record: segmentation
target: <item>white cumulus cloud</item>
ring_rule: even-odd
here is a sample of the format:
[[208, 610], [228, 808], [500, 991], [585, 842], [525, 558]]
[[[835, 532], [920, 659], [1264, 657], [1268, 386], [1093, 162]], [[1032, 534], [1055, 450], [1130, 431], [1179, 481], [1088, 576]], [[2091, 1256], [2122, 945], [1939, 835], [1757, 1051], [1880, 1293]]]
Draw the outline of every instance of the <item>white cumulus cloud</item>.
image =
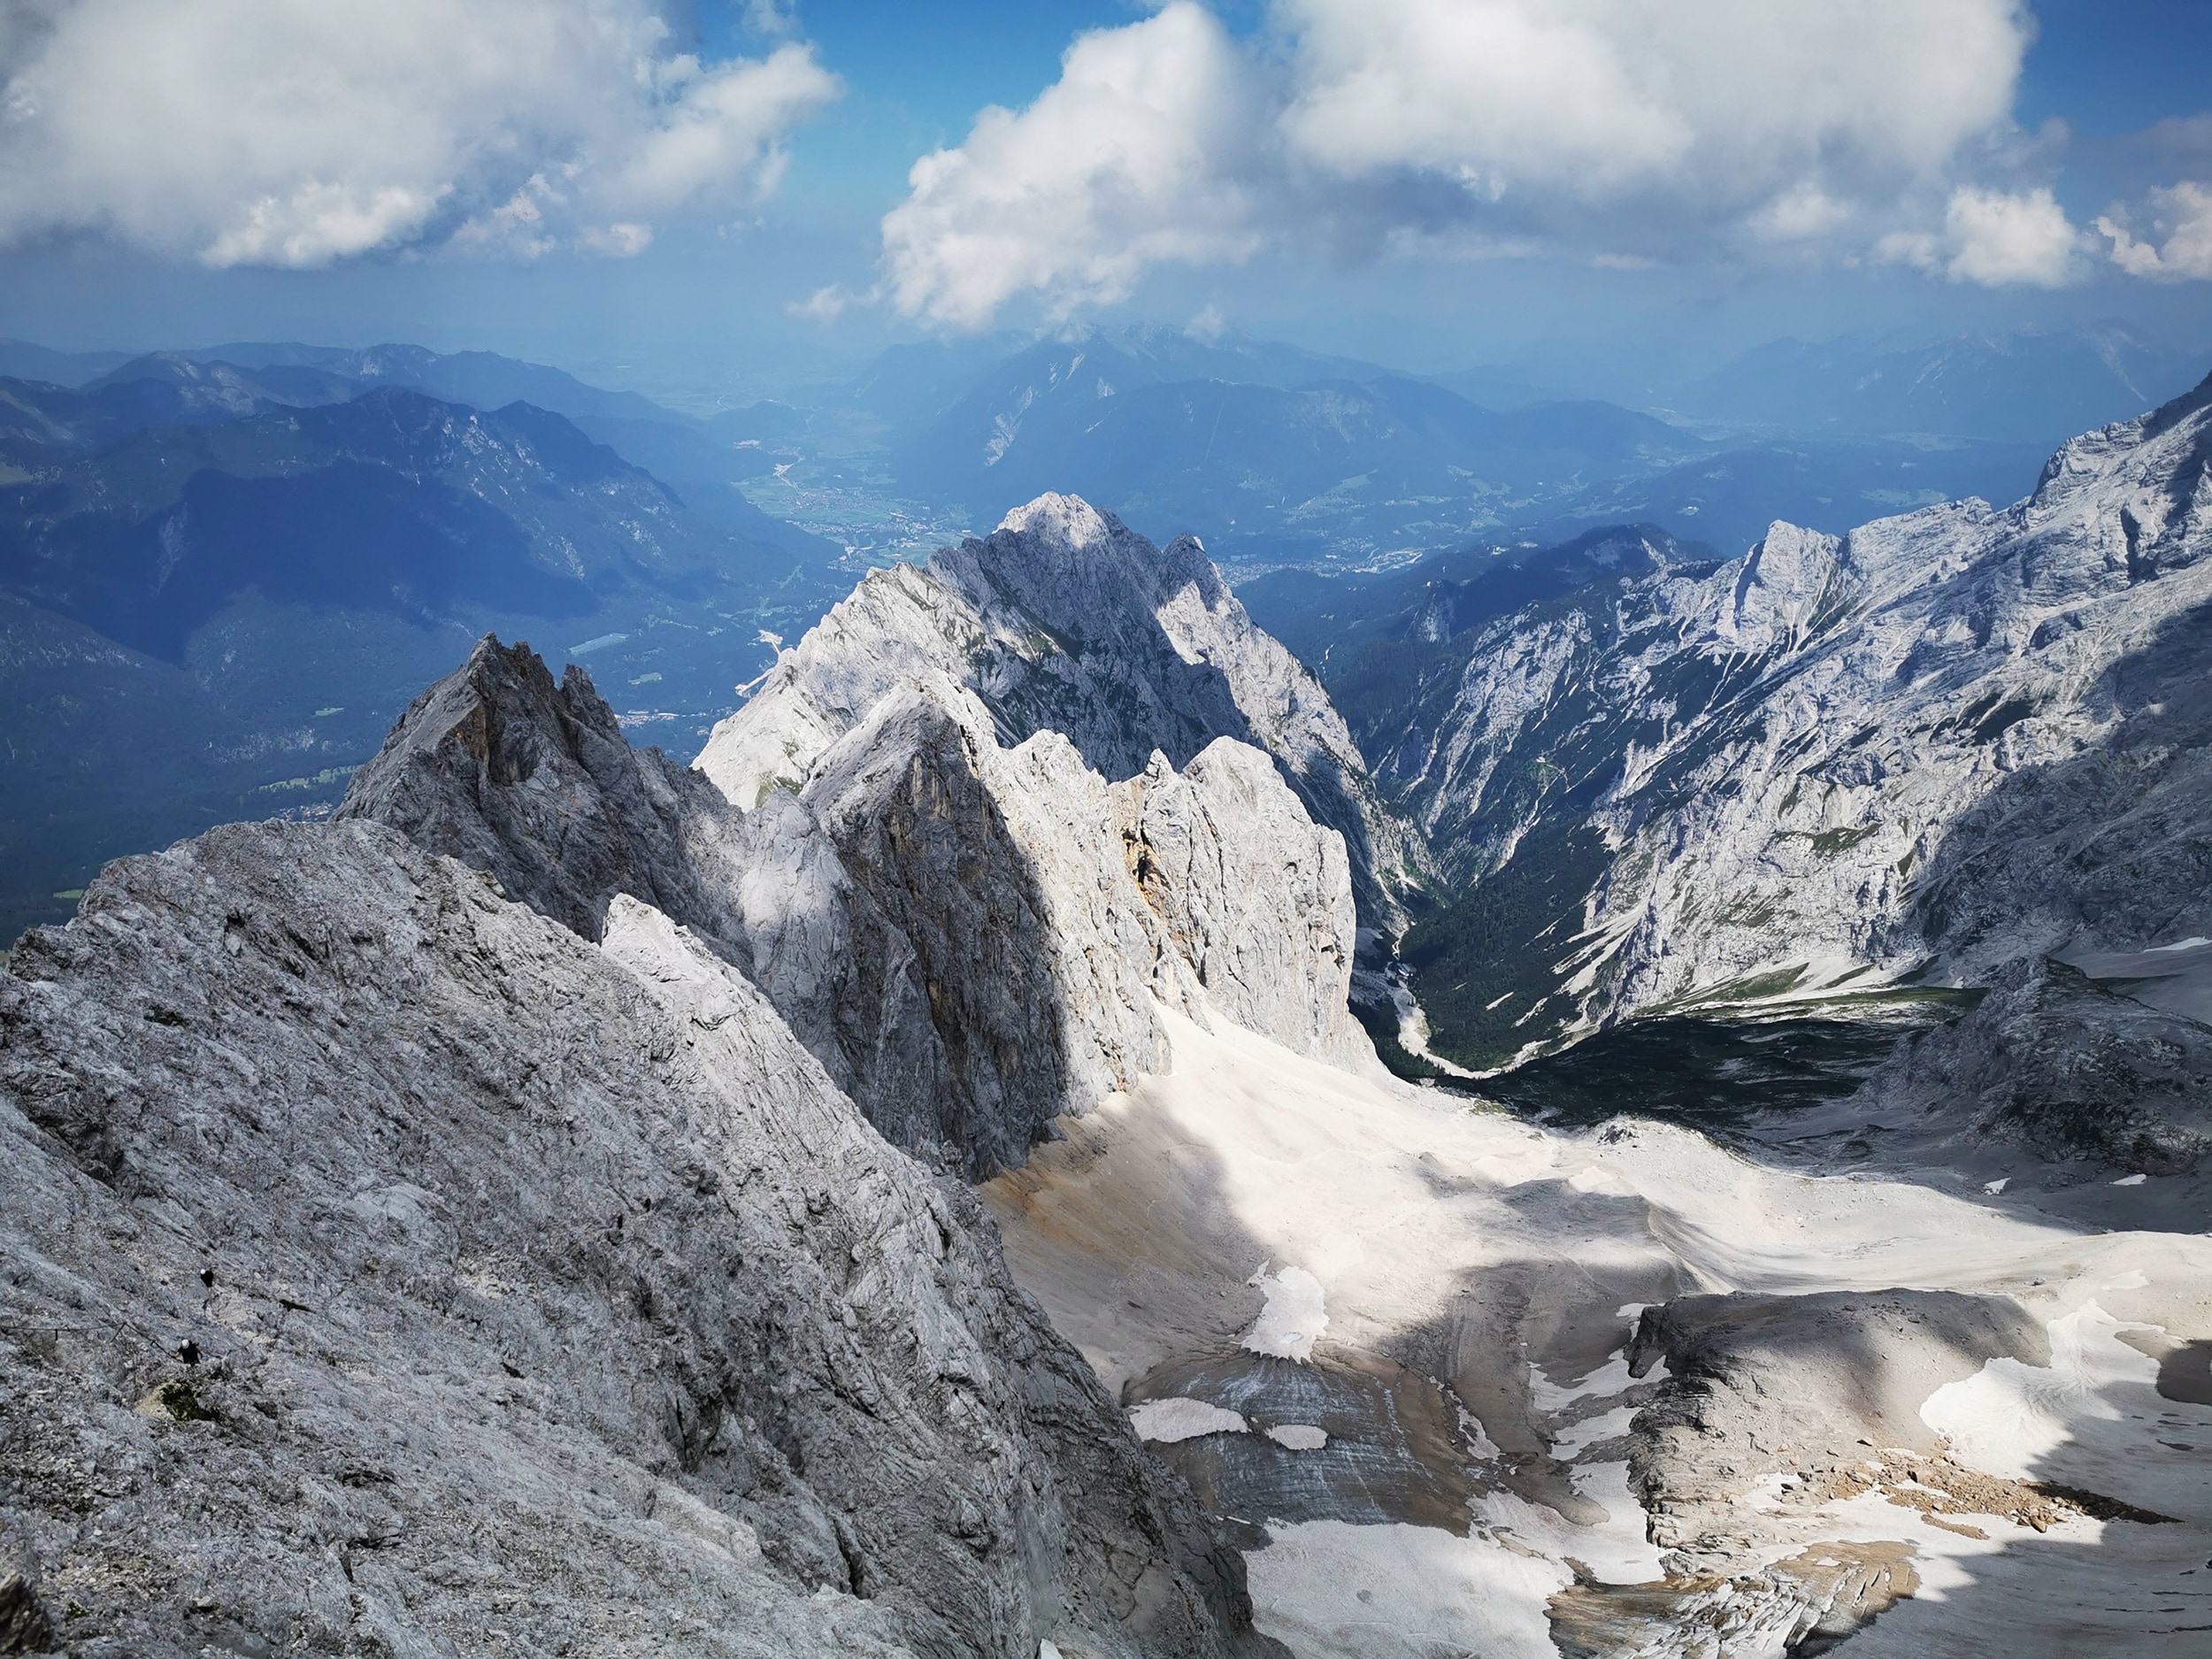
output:
[[1991, 286], [2063, 287], [2085, 274], [2081, 257], [2086, 242], [2047, 188], [2014, 193], [1961, 186], [1950, 195], [1941, 232], [1894, 232], [1882, 239], [1877, 249], [1878, 257], [1948, 276], [1952, 280]]
[[1254, 38], [1238, 41], [1194, 0], [1174, 0], [1152, 18], [1078, 39], [1057, 81], [1023, 111], [986, 110], [965, 142], [917, 163], [909, 197], [884, 219], [885, 288], [900, 311], [942, 324], [979, 326], [1016, 295], [1035, 295], [1049, 313], [1123, 295], [1152, 264], [1238, 259], [1269, 243], [1318, 242], [1341, 257], [1444, 238], [1461, 249], [1555, 249], [1627, 261], [1686, 257], [1715, 242], [1869, 244], [1916, 199], [1942, 204], [1962, 151], [2005, 128], [2032, 25], [2018, 0], [1276, 0]]
[[783, 42], [763, 58], [709, 64], [680, 50], [649, 0], [9, 0], [13, 14], [0, 33], [0, 242], [88, 231], [216, 265], [316, 265], [374, 250], [440, 241], [531, 255], [564, 244], [621, 254], [646, 245], [657, 218], [744, 209], [775, 186], [786, 133], [835, 95], [836, 82], [803, 43]]
[[2160, 280], [2212, 280], [2212, 185], [2190, 180], [2150, 191], [2154, 232], [2164, 234], [2163, 242], [2135, 237], [2122, 217], [2105, 215], [2095, 220], [2097, 230], [2111, 241], [2111, 260], [2132, 275]]
[[1246, 63], [1216, 19], [1195, 5], [1180, 0], [1141, 22], [1079, 35], [1064, 55], [1061, 78], [1021, 112], [987, 107], [962, 146], [922, 157], [910, 172], [910, 196], [884, 219], [882, 231], [890, 296], [902, 312], [957, 327], [980, 327], [1015, 294], [1034, 290], [1060, 315], [1079, 303], [1119, 299], [1146, 267], [1164, 260], [1235, 260], [1256, 248], [1255, 208], [1246, 187], [1257, 124]]

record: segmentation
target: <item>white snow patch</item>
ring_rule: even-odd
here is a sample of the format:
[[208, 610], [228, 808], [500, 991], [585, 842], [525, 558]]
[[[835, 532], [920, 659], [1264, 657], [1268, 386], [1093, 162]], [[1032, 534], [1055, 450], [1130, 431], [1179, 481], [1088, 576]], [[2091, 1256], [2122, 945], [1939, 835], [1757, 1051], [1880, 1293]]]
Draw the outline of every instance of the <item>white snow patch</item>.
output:
[[1618, 1172], [1593, 1165], [1586, 1167], [1570, 1178], [1568, 1184], [1571, 1189], [1579, 1194], [1600, 1194], [1610, 1196], [1631, 1197], [1637, 1195], [1635, 1187]]
[[2109, 1290], [2130, 1290], [2147, 1288], [2152, 1281], [2139, 1270], [2129, 1269], [2116, 1278], [2105, 1283], [2101, 1287]]
[[1578, 1401], [1591, 1397], [1604, 1397], [1620, 1394], [1637, 1380], [1631, 1376], [1625, 1353], [1617, 1355], [1601, 1366], [1565, 1388], [1554, 1384], [1533, 1363], [1530, 1367], [1530, 1390], [1532, 1402], [1545, 1414], [1557, 1414]]
[[2165, 945], [2149, 948], [2144, 954], [2163, 954], [2193, 949], [2212, 943], [2212, 940], [2202, 936], [2193, 936], [2186, 939]]
[[1473, 1452], [1479, 1459], [1494, 1460], [1503, 1456], [1502, 1449], [1490, 1438], [1480, 1420], [1462, 1405], [1458, 1412], [1461, 1432], [1469, 1440]]
[[1586, 1564], [1598, 1582], [1625, 1585], [1651, 1582], [1665, 1576], [1657, 1548], [1646, 1539], [1646, 1514], [1628, 1486], [1628, 1463], [1622, 1462], [1589, 1465], [1578, 1470], [1573, 1481], [1578, 1493], [1607, 1511], [1607, 1522], [1593, 1528], [1577, 1525], [1548, 1506], [1537, 1504], [1503, 1489], [1483, 1495], [1474, 1505], [1477, 1527], [1509, 1536], [1516, 1542], [1556, 1562], [1571, 1556]]
[[1996, 1195], [2001, 1194], [2008, 1187], [2009, 1178], [2001, 1178], [1985, 1184], [1981, 1189], [1986, 1195]]
[[1316, 1450], [1325, 1448], [1330, 1437], [1325, 1431], [1317, 1426], [1305, 1425], [1278, 1425], [1266, 1430], [1267, 1438], [1287, 1448], [1294, 1450]]
[[2049, 1367], [2032, 1367], [2008, 1357], [1991, 1358], [1976, 1375], [1938, 1389], [1921, 1407], [1922, 1420], [1951, 1440], [1954, 1455], [1970, 1466], [2013, 1479], [2037, 1475], [2049, 1453], [2076, 1439], [2084, 1419], [2118, 1420], [2122, 1411], [2104, 1397], [2105, 1391], [2129, 1382], [2155, 1388], [2158, 1363], [2116, 1339], [2116, 1331], [2126, 1327], [2092, 1300], [2070, 1315], [2047, 1324], [2053, 1356]]
[[1140, 1403], [1130, 1410], [1131, 1424], [1142, 1440], [1171, 1444], [1215, 1432], [1248, 1432], [1248, 1422], [1239, 1413], [1188, 1397], [1172, 1397]]
[[1573, 1580], [1564, 1565], [1517, 1554], [1492, 1541], [1409, 1525], [1357, 1525], [1330, 1520], [1270, 1527], [1271, 1544], [1246, 1556], [1257, 1629], [1289, 1646], [1302, 1659], [1432, 1659], [1440, 1653], [1482, 1655], [1485, 1659], [1557, 1659], [1546, 1612], [1548, 1599]]
[[1314, 1344], [1328, 1324], [1323, 1289], [1318, 1280], [1303, 1268], [1287, 1267], [1271, 1278], [1262, 1277], [1259, 1282], [1266, 1299], [1261, 1315], [1241, 1339], [1242, 1347], [1253, 1352], [1303, 1362], [1310, 1361]]
[[1584, 1418], [1562, 1431], [1553, 1442], [1552, 1455], [1560, 1461], [1571, 1462], [1576, 1455], [1589, 1446], [1626, 1432], [1640, 1408], [1633, 1405], [1622, 1405], [1611, 1410]]
[[2131, 1187], [2145, 1184], [2147, 1179], [2147, 1174], [2137, 1172], [2114, 1180], [2111, 1185], [2123, 1187]]

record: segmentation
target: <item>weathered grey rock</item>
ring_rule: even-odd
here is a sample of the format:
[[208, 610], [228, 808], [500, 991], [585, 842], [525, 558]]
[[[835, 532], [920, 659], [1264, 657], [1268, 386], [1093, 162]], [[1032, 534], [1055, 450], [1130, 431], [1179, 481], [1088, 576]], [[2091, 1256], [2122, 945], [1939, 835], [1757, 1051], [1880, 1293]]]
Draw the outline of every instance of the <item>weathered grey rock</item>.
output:
[[940, 550], [925, 569], [903, 565], [872, 573], [780, 660], [749, 703], [718, 725], [695, 763], [737, 804], [749, 810], [775, 788], [799, 789], [823, 752], [895, 687], [918, 683], [949, 703], [956, 687], [972, 692], [987, 710], [1006, 748], [1046, 729], [1064, 733], [1093, 770], [1115, 780], [1140, 772], [1157, 749], [1180, 767], [1217, 736], [1233, 736], [1267, 751], [1314, 818], [1345, 835], [1361, 902], [1376, 926], [1395, 932], [1403, 923], [1397, 899], [1418, 856], [1417, 846], [1378, 800], [1356, 744], [1315, 677], [1251, 621], [1194, 537], [1181, 537], [1163, 549], [1078, 498], [1049, 494], [1010, 512], [992, 536]]
[[373, 819], [400, 830], [426, 850], [454, 856], [495, 877], [507, 895], [595, 941], [609, 902], [618, 892], [642, 898], [726, 946], [742, 950], [746, 929], [730, 905], [733, 868], [719, 856], [738, 818], [694, 772], [668, 762], [657, 749], [634, 751], [583, 668], [570, 664], [557, 687], [543, 661], [524, 643], [508, 647], [487, 635], [459, 670], [429, 687], [402, 714], [377, 756], [357, 772], [335, 817]]
[[517, 1653], [971, 1654], [1218, 1655], [1243, 1640], [1240, 1563], [1202, 1530], [1185, 1493], [1143, 1455], [1088, 1370], [1010, 1282], [973, 1198], [886, 1145], [736, 968], [664, 914], [622, 895], [606, 900], [597, 946], [378, 824], [234, 826], [104, 872], [70, 926], [27, 934], [0, 986], [0, 1526], [34, 1563], [7, 1616], [21, 1629], [49, 1619], [73, 1654], [455, 1653], [498, 1639]]
[[1989, 1358], [2007, 1357], [2038, 1366], [2049, 1363], [2049, 1343], [2042, 1325], [2008, 1299], [1902, 1288], [1877, 1294], [1831, 1293], [1799, 1296], [1736, 1294], [1684, 1296], [1643, 1310], [1627, 1355], [1632, 1376], [1645, 1377], [1663, 1359], [1665, 1378], [1657, 1400], [1632, 1420], [1631, 1471], [1649, 1514], [1654, 1541], [1690, 1549], [1703, 1571], [1739, 1570], [1742, 1502], [1769, 1474], [1833, 1460], [1862, 1446], [1933, 1451], [1939, 1437], [1919, 1416], [1922, 1403], [1943, 1385], [1973, 1376]]
[[2033, 959], [2001, 967], [1988, 996], [1964, 1018], [1916, 1035], [1875, 1069], [1860, 1092], [1839, 1110], [1909, 1136], [1937, 1133], [1956, 1142], [1998, 1141], [2022, 1147], [2041, 1158], [2093, 1175], [2114, 1170], [2167, 1177], [2193, 1171], [2212, 1150], [2212, 1028], [2188, 1016], [2155, 1008], [2055, 960]]
[[[418, 700], [349, 790], [340, 817], [377, 819], [497, 877], [503, 891], [593, 938], [613, 894], [628, 893], [664, 908], [749, 975], [835, 1081], [893, 1143], [974, 1178], [1021, 1162], [1049, 1123], [1169, 1063], [1157, 1002], [1203, 1021], [1207, 1006], [1301, 1051], [1357, 1065], [1374, 1062], [1343, 1001], [1356, 923], [1341, 836], [1316, 826], [1259, 750], [1221, 740], [1184, 780], [1169, 770], [1125, 802], [1054, 731], [1002, 749], [990, 710], [963, 686], [898, 681], [815, 759], [803, 791], [772, 790], [740, 813], [703, 774], [673, 767], [656, 749], [634, 753], [580, 669], [557, 687], [534, 653], [483, 641], [462, 668]], [[1136, 801], [1148, 798], [1162, 854], [1141, 893], [1126, 851]]]
[[1144, 897], [1164, 919], [1177, 951], [1194, 971], [1209, 1004], [1233, 1021], [1298, 1051], [1358, 1069], [1376, 1065], [1371, 1041], [1348, 1011], [1356, 921], [1342, 836], [1311, 822], [1268, 757], [1248, 745], [1222, 737], [1202, 749], [1179, 775], [1158, 750], [1142, 772], [1117, 787], [1131, 867]]
[[916, 691], [889, 698], [826, 753], [799, 801], [822, 825], [847, 869], [906, 940], [947, 1057], [946, 1089], [938, 1109], [944, 1139], [964, 1148], [972, 1175], [1020, 1164], [1054, 1117], [1086, 1111], [1102, 1095], [1168, 1064], [1164, 1033], [1153, 1010], [1155, 992], [1195, 1013], [1196, 990], [1123, 866], [1104, 785], [1057, 734], [1041, 733], [1010, 754], [933, 697]]
[[1837, 1541], [1814, 1512], [1835, 1499], [1878, 1491], [1932, 1525], [1986, 1536], [1965, 1517], [2007, 1513], [2041, 1530], [2060, 1514], [2047, 1489], [1985, 1477], [1951, 1462], [1917, 1410], [1926, 1394], [1997, 1358], [2047, 1363], [2049, 1345], [2042, 1328], [2007, 1298], [1895, 1289], [1869, 1294], [1690, 1295], [1644, 1311], [1629, 1356], [1633, 1374], [1647, 1375], [1663, 1356], [1666, 1371], [1656, 1400], [1636, 1415], [1630, 1439], [1632, 1479], [1648, 1513], [1648, 1536], [1669, 1550], [1665, 1579], [1631, 1586], [1582, 1581], [1550, 1601], [1553, 1640], [1565, 1659], [1686, 1659], [1692, 1655], [1825, 1653], [1921, 1588], [1910, 1541]]
[[[2211, 731], [2212, 381], [2159, 411], [2074, 440], [2053, 457], [2033, 496], [2002, 511], [1966, 501], [1878, 521], [1836, 538], [1778, 524], [1756, 548], [1716, 566], [1671, 563], [1489, 624], [1474, 640], [1448, 709], [1394, 739], [1382, 781], [1404, 792], [1441, 862], [1460, 881], [1558, 897], [1510, 910], [1464, 921], [1468, 937], [1494, 926], [1489, 953], [1520, 952], [1481, 1035], [1492, 1058], [1548, 1046], [1640, 1012], [1718, 1007], [1782, 991], [1874, 985], [1916, 971], [1936, 984], [1988, 983], [2007, 964], [2049, 955], [2139, 950], [2212, 931], [2206, 897], [2212, 819], [2203, 749]], [[1464, 962], [1440, 940], [1440, 971], [1463, 979]]]
[[849, 876], [809, 814], [787, 796], [750, 816], [736, 812], [706, 779], [652, 749], [633, 750], [584, 671], [572, 664], [558, 686], [534, 651], [486, 637], [460, 668], [419, 697], [351, 784], [336, 817], [385, 822], [431, 851], [454, 856], [495, 877], [504, 893], [595, 940], [611, 896], [623, 892], [655, 904], [709, 941], [749, 974], [833, 1079], [895, 1143], [957, 1167], [969, 1155], [949, 1141], [937, 1103], [949, 1088], [949, 1070], [905, 940]]

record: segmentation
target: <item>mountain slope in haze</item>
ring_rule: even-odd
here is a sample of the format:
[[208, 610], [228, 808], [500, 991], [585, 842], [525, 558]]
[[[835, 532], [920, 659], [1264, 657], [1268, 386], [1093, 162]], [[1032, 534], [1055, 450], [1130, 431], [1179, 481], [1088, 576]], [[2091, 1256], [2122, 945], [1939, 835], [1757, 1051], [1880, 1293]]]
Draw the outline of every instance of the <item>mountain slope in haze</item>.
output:
[[177, 355], [204, 364], [222, 363], [260, 373], [311, 370], [368, 387], [390, 384], [421, 392], [442, 401], [489, 410], [521, 401], [574, 419], [581, 417], [667, 420], [672, 413], [638, 394], [590, 386], [563, 370], [480, 350], [440, 353], [418, 345], [389, 343], [362, 349], [319, 347], [290, 342], [235, 342], [184, 351]]
[[531, 615], [580, 616], [601, 596], [639, 585], [678, 590], [742, 576], [746, 549], [701, 527], [664, 486], [584, 437], [565, 420], [523, 404], [487, 414], [390, 388], [344, 403], [263, 412], [215, 425], [148, 428], [9, 489], [0, 503], [0, 581], [125, 643], [167, 657], [233, 595], [251, 585], [275, 600], [434, 611], [463, 598]]
[[2121, 418], [2162, 400], [2206, 372], [2202, 357], [2174, 350], [2120, 323], [2085, 329], [1987, 336], [1962, 335], [1903, 349], [1848, 340], [1814, 344], [1786, 339], [1763, 345], [1687, 386], [1673, 400], [1687, 414], [1800, 433], [1924, 434], [2052, 446], [2066, 436]]
[[6, 851], [0, 919], [9, 929], [56, 914], [101, 860], [164, 843], [226, 818], [327, 808], [409, 697], [488, 627], [555, 639], [595, 657], [625, 712], [703, 732], [770, 655], [758, 633], [796, 633], [849, 583], [832, 549], [749, 508], [733, 488], [710, 515], [558, 415], [518, 403], [487, 413], [388, 385], [358, 396], [323, 369], [292, 363], [247, 370], [169, 357], [140, 360], [82, 389], [0, 380], [0, 591], [18, 600], [0, 691], [16, 722], [0, 768], [0, 849]]
[[1206, 347], [1137, 356], [1097, 335], [1070, 343], [1045, 342], [1007, 361], [894, 457], [902, 476], [914, 491], [982, 508], [1058, 488], [1097, 499], [1155, 532], [1195, 532], [1225, 551], [1265, 545], [1279, 557], [1340, 563], [1409, 543], [1426, 547], [1465, 539], [1482, 527], [1554, 513], [1580, 489], [1624, 471], [1641, 473], [1703, 451], [1701, 441], [1654, 419], [1602, 404], [1552, 403], [1497, 415], [1435, 385], [1368, 370], [1361, 380], [1327, 374], [1321, 361], [1226, 362], [1237, 378], [1194, 373], [1213, 366]]
[[[2212, 601], [2212, 380], [2184, 399], [2070, 442], [2050, 460], [2036, 494], [2006, 511], [1968, 501], [1869, 524], [1839, 538], [1778, 524], [1741, 558], [1692, 564], [1650, 542], [1648, 565], [1480, 623], [1417, 664], [1394, 709], [1359, 727], [1380, 785], [1417, 819], [1457, 892], [1402, 941], [1441, 1053], [1492, 1065], [1633, 1015], [1840, 996], [1912, 982], [1988, 985], [2046, 956], [2124, 958], [2212, 933], [2203, 852], [2212, 818], [2191, 787]], [[2144, 1130], [2131, 1112], [2128, 1051], [2156, 1049], [2155, 1033], [2116, 1022], [2106, 1070], [2034, 1102], [1983, 1101], [2015, 1133], [2124, 1162]], [[2167, 1141], [2212, 1147], [2199, 1110], [2175, 1106]], [[2070, 1016], [2097, 1023], [2093, 1000], [2077, 1000]]]
[[129, 359], [133, 354], [123, 350], [68, 351], [20, 340], [0, 340], [0, 376], [35, 380], [65, 387], [76, 387], [105, 373]]

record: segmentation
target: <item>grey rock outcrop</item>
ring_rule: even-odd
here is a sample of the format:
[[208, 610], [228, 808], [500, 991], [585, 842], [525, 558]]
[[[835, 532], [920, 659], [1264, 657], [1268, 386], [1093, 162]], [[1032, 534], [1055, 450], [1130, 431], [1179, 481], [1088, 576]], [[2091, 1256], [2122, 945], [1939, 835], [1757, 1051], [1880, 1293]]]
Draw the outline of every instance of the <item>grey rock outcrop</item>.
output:
[[1179, 775], [1157, 750], [1145, 770], [1116, 788], [1132, 873], [1215, 1010], [1294, 1049], [1358, 1069], [1376, 1065], [1371, 1041], [1352, 1018], [1348, 1003], [1356, 920], [1341, 836], [1310, 822], [1266, 755], [1225, 737], [1202, 749]]
[[[1375, 1064], [1344, 1002], [1356, 923], [1342, 837], [1313, 823], [1267, 757], [1245, 744], [1217, 741], [1181, 779], [1161, 759], [1139, 784], [1111, 789], [1063, 734], [1045, 730], [1003, 749], [989, 710], [964, 687], [896, 681], [815, 757], [801, 790], [772, 789], [741, 813], [701, 772], [676, 767], [654, 749], [634, 753], [580, 669], [557, 685], [528, 648], [484, 641], [460, 670], [419, 699], [350, 788], [340, 817], [377, 819], [495, 876], [507, 893], [592, 939], [614, 894], [628, 893], [665, 910], [749, 976], [830, 1075], [893, 1143], [975, 1178], [1020, 1163], [1056, 1116], [1080, 1111], [1169, 1061], [1158, 1004], [1204, 1021], [1208, 1008], [1302, 1052], [1355, 1065]], [[1127, 848], [1156, 835], [1160, 852], [1141, 892]]]
[[749, 815], [736, 812], [706, 779], [652, 749], [633, 750], [584, 671], [572, 664], [558, 684], [527, 645], [505, 646], [488, 636], [458, 670], [417, 698], [351, 785], [336, 817], [383, 822], [431, 851], [457, 857], [496, 879], [504, 894], [595, 940], [609, 902], [620, 892], [653, 903], [708, 941], [749, 975], [836, 1083], [895, 1143], [943, 1161], [948, 1134], [936, 1110], [950, 1074], [907, 941], [849, 875], [810, 813], [786, 796]]
[[665, 759], [657, 749], [634, 752], [584, 669], [572, 663], [557, 685], [544, 662], [524, 643], [507, 647], [488, 635], [459, 670], [423, 692], [396, 723], [377, 756], [357, 772], [335, 817], [373, 819], [400, 830], [426, 850], [457, 857], [496, 879], [505, 895], [596, 941], [609, 902], [619, 892], [642, 899], [728, 946], [741, 949], [747, 933], [741, 916], [731, 908], [735, 865], [723, 856], [738, 816], [695, 773]]
[[1398, 901], [1418, 860], [1417, 844], [1380, 804], [1356, 746], [1316, 678], [1250, 619], [1194, 537], [1160, 548], [1075, 496], [1047, 495], [1011, 511], [990, 536], [939, 550], [926, 567], [902, 565], [874, 572], [780, 660], [749, 703], [718, 726], [695, 763], [739, 806], [749, 809], [776, 788], [801, 788], [821, 754], [897, 686], [920, 683], [947, 702], [956, 688], [979, 699], [1006, 748], [1047, 729], [1064, 733], [1093, 770], [1116, 780], [1141, 772], [1156, 749], [1181, 767], [1217, 736], [1235, 737], [1269, 753], [1313, 818], [1345, 836], [1361, 904], [1371, 926], [1394, 932], [1403, 924]]
[[1146, 1458], [1087, 1369], [1010, 1282], [975, 1200], [888, 1147], [730, 962], [660, 911], [620, 894], [605, 901], [595, 945], [379, 824], [234, 826], [104, 872], [70, 926], [27, 934], [0, 979], [0, 1529], [21, 1554], [11, 1630], [49, 1622], [72, 1653], [180, 1655], [204, 1651], [434, 1655], [477, 1650], [493, 1629], [514, 1652], [987, 1655], [1224, 1655], [1246, 1639], [1239, 1562], [1202, 1528], [1185, 1491]]
[[1966, 1145], [1991, 1141], [2016, 1145], [2051, 1163], [2163, 1176], [2188, 1173], [2212, 1151], [2212, 1027], [2193, 1018], [2153, 1006], [2061, 962], [2038, 958], [2004, 965], [1983, 1002], [1962, 1019], [1910, 1038], [1870, 1075], [1863, 1088], [1840, 1110], [1911, 1141], [1932, 1132]]

